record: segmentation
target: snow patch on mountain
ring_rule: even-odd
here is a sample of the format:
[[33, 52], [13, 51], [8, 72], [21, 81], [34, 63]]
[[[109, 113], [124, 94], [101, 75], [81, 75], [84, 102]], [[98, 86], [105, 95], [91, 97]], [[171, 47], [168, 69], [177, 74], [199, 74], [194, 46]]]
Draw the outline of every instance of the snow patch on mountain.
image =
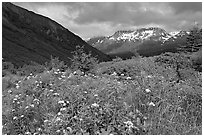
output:
[[147, 40], [160, 41], [163, 43], [169, 40], [169, 39], [173, 40], [179, 37], [181, 37], [189, 33], [190, 32], [184, 31], [176, 31], [168, 33], [163, 29], [155, 27], [152, 27], [148, 28], [142, 28], [135, 30], [127, 30], [129, 31], [123, 30], [115, 32], [112, 36], [107, 37], [104, 39], [100, 39], [94, 44], [98, 43], [102, 43], [106, 41], [115, 41], [117, 44], [120, 41], [131, 41], [135, 42], [137, 41], [142, 42]]

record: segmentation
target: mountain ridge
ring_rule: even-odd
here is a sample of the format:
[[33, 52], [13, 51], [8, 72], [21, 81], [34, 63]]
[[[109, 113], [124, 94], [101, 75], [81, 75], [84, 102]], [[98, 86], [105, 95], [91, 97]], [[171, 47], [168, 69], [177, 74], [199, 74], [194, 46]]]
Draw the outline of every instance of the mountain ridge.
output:
[[[185, 31], [181, 31], [176, 33], [167, 33], [164, 29], [156, 27], [151, 27], [147, 28], [141, 28], [134, 30], [121, 30], [117, 31], [112, 35], [105, 37], [99, 36], [101, 37], [96, 37], [87, 41], [89, 44], [107, 54], [112, 54], [126, 52], [131, 52], [136, 50], [140, 52], [142, 55], [146, 56], [143, 51], [148, 49], [149, 46], [149, 50], [153, 49], [157, 54], [161, 53], [167, 49], [169, 50], [167, 51], [175, 51], [177, 47], [173, 46], [172, 45], [173, 50], [166, 46], [164, 45], [168, 45], [171, 42], [177, 41], [178, 43], [177, 39], [185, 39], [185, 35], [189, 32]], [[154, 45], [151, 48], [150, 44]], [[150, 54], [153, 55], [155, 54]]]

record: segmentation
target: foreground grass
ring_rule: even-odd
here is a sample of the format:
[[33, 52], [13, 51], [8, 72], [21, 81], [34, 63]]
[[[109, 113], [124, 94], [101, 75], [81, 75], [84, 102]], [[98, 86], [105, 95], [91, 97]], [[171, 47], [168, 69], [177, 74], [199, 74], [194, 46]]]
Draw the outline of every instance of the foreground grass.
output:
[[[3, 121], [3, 134], [29, 134], [70, 135], [107, 135], [111, 134], [120, 135], [139, 135], [143, 134], [156, 135], [160, 134], [167, 135], [189, 134], [193, 135], [198, 134], [202, 134], [202, 101], [201, 78], [201, 73], [192, 70], [190, 72], [183, 71], [185, 80], [175, 83], [175, 74], [173, 69], [160, 66], [156, 66], [150, 58], [146, 59], [130, 60], [117, 62], [113, 62], [101, 64], [94, 74], [84, 74], [81, 72], [74, 73], [69, 71], [64, 72], [54, 69], [50, 71], [46, 71], [40, 74], [23, 77], [17, 77], [13, 80], [3, 79], [3, 109], [2, 113]], [[12, 81], [9, 86], [8, 81]]]

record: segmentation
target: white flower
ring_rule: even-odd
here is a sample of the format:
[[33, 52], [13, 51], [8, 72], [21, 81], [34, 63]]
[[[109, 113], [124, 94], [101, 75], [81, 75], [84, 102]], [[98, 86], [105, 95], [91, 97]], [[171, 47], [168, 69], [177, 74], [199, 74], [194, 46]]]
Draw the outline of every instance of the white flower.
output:
[[59, 117], [57, 117], [55, 121], [61, 121], [61, 118]]
[[61, 115], [63, 113], [59, 112], [58, 111], [57, 115]]
[[126, 121], [128, 122], [123, 122], [127, 125], [125, 126], [132, 127], [133, 127], [133, 123], [130, 121]]
[[12, 93], [12, 90], [8, 90], [8, 93]]
[[60, 111], [62, 111], [66, 110], [66, 108], [60, 108]]
[[60, 130], [55, 131], [58, 132], [60, 132]]
[[124, 76], [124, 74], [121, 74], [121, 76]]
[[26, 136], [28, 133], [28, 135], [32, 134], [29, 132], [25, 132]]
[[13, 120], [17, 119], [16, 115], [14, 118], [13, 116]]
[[62, 104], [66, 102], [62, 100], [63, 101], [58, 101], [59, 104]]
[[116, 76], [118, 74], [115, 72], [113, 72], [113, 74], [110, 75]]
[[63, 79], [59, 77], [58, 79], [60, 80]]
[[73, 73], [74, 75], [78, 73], [76, 72], [75, 70]]
[[99, 107], [99, 105], [95, 103], [90, 106], [94, 107]]
[[24, 117], [24, 115], [21, 115], [21, 117]]
[[56, 96], [59, 96], [59, 93], [55, 93], [52, 95]]
[[150, 75], [148, 75], [147, 78], [152, 78], [152, 76]]
[[150, 89], [146, 89], [144, 90], [148, 93], [152, 91]]
[[97, 94], [93, 95], [96, 97], [99, 95]]
[[53, 92], [55, 90], [51, 89], [50, 88], [50, 92]]
[[21, 87], [17, 84], [16, 83], [16, 88], [19, 89]]
[[128, 80], [133, 79], [130, 77], [125, 78]]
[[149, 104], [150, 106], [154, 106], [156, 105], [152, 102], [150, 102]]
[[48, 120], [44, 120], [44, 123], [48, 122]]
[[32, 107], [34, 107], [34, 104], [29, 105]]
[[40, 99], [35, 99], [32, 101], [36, 102], [34, 101], [38, 102], [39, 100]]
[[30, 106], [26, 106], [25, 109], [28, 109], [29, 107]]

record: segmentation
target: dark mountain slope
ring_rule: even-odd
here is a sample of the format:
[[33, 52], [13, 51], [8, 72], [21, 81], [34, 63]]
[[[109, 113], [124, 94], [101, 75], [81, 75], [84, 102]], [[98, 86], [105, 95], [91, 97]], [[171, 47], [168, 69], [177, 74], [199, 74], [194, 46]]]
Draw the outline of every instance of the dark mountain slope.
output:
[[83, 46], [86, 52], [92, 51], [90, 52], [95, 56], [101, 61], [105, 61], [109, 60], [109, 56], [108, 56], [89, 45], [78, 36], [74, 34], [64, 27], [56, 22], [48, 18], [43, 16], [14, 5], [11, 3], [2, 2], [2, 55], [4, 60], [11, 62], [16, 65], [19, 66], [26, 64], [28, 64], [32, 61], [42, 64], [50, 60], [51, 55], [55, 57], [59, 57], [59, 59], [64, 61], [65, 63], [70, 64], [68, 57], [72, 57], [71, 52], [75, 50], [77, 45]]

